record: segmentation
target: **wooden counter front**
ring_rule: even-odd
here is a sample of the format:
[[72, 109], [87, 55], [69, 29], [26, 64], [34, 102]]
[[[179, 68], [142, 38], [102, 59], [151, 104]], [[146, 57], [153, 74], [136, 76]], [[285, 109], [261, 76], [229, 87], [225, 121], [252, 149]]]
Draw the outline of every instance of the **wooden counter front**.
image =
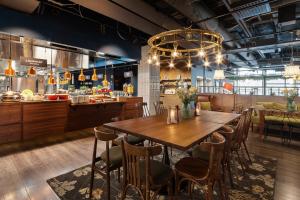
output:
[[22, 136], [22, 107], [21, 103], [1, 103], [0, 106], [0, 143], [5, 143], [10, 142], [17, 141], [21, 140]]
[[70, 104], [68, 108], [68, 115], [66, 127], [66, 131], [70, 131], [77, 130], [94, 127], [98, 126], [104, 123], [110, 122], [112, 118], [121, 116], [122, 115], [123, 107], [124, 102], [105, 102], [107, 103], [89, 104], [80, 104], [74, 105]]
[[67, 101], [58, 101], [54, 102], [49, 102], [31, 103], [27, 103], [23, 104], [23, 139], [28, 139], [33, 138], [37, 136], [53, 134], [59, 134], [64, 133], [65, 125], [67, 120], [68, 112], [67, 108], [70, 102]]
[[0, 103], [0, 144], [10, 142], [26, 140], [45, 135], [58, 134], [63, 134], [68, 131], [80, 130], [87, 128], [92, 128], [103, 124], [104, 123], [111, 122], [112, 118], [117, 118], [121, 119], [128, 118], [135, 113], [141, 112], [131, 106], [136, 102], [142, 102], [142, 98], [133, 97], [131, 98], [122, 98], [122, 100], [118, 102], [107, 102], [92, 104], [94, 103], [80, 104], [71, 104], [70, 101], [50, 101], [28, 102], [22, 102]]

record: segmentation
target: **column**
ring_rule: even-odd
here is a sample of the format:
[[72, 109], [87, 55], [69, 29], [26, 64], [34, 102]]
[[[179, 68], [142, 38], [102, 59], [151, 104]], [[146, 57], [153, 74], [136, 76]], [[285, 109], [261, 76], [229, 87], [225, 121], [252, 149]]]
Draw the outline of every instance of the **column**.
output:
[[148, 64], [147, 60], [148, 58], [148, 53], [149, 47], [145, 46], [141, 48], [141, 58], [140, 63], [138, 67], [138, 96], [143, 97], [143, 101], [147, 103], [151, 114], [155, 114], [154, 103], [160, 100], [160, 67], [153, 64]]

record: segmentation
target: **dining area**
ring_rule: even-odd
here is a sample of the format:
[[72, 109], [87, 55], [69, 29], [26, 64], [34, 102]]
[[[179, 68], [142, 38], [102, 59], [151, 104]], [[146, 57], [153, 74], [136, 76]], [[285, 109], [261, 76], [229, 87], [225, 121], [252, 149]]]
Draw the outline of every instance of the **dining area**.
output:
[[[166, 108], [158, 102], [156, 115], [147, 115], [147, 106], [138, 102], [135, 106], [141, 110], [134, 118], [125, 120], [116, 120], [94, 128], [94, 140], [91, 164], [71, 172], [73, 177], [69, 182], [82, 182], [78, 180], [84, 175], [86, 187], [75, 183], [74, 188], [60, 196], [61, 187], [55, 184], [58, 180], [67, 178], [62, 175], [47, 181], [60, 198], [76, 198], [81, 199], [83, 194], [86, 198], [95, 199], [183, 199], [187, 198], [196, 199], [246, 199], [271, 198], [274, 185], [266, 185], [262, 178], [260, 183], [252, 177], [258, 173], [264, 173], [267, 169], [263, 172], [256, 168], [262, 162], [270, 165], [272, 161], [263, 160], [255, 155], [249, 154], [246, 142], [251, 121], [253, 108], [246, 109], [239, 113], [230, 113], [201, 110], [190, 118], [184, 119], [179, 114], [177, 123], [168, 123], [168, 114], [171, 108]], [[98, 151], [101, 145], [102, 150]], [[81, 188], [85, 188], [84, 193]]]

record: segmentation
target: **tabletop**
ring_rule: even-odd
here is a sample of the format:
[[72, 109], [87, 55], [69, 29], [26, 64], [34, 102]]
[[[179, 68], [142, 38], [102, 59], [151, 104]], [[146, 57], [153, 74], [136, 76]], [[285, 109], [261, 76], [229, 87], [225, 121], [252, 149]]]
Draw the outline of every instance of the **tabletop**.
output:
[[[177, 148], [182, 150], [186, 150], [190, 148], [194, 145], [198, 143], [220, 128], [225, 124], [240, 116], [237, 114], [226, 115], [227, 117], [221, 122], [220, 112], [206, 111], [210, 112], [190, 119], [182, 120], [180, 123], [176, 124], [167, 125], [166, 116], [163, 115], [132, 119], [121, 121], [104, 124], [104, 127], [115, 130], [130, 134], [147, 139], [151, 140], [158, 143]], [[213, 118], [215, 118], [217, 122], [213, 122]], [[213, 115], [218, 115], [218, 117], [213, 117]], [[208, 120], [203, 116], [207, 116]]]

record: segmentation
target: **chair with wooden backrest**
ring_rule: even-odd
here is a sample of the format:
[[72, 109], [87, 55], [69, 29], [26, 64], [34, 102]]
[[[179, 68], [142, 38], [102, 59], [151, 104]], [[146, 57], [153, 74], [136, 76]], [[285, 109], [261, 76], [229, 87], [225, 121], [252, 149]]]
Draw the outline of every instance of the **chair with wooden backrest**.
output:
[[150, 115], [150, 111], [148, 107], [147, 102], [143, 102], [142, 104], [143, 108], [143, 117], [149, 117]]
[[[174, 177], [172, 169], [168, 166], [164, 164], [159, 161], [153, 160], [153, 156], [159, 155], [162, 150], [161, 146], [153, 146], [145, 147], [135, 146], [128, 143], [126, 137], [121, 143], [122, 144], [123, 160], [123, 188], [122, 195], [121, 199], [125, 199], [127, 191], [130, 187], [136, 190], [143, 200], [148, 200], [156, 198], [157, 194], [164, 186], [168, 186], [169, 190], [169, 196], [171, 196], [171, 182], [173, 177]], [[150, 191], [154, 191], [154, 195], [150, 198]]]
[[245, 127], [243, 137], [242, 144], [244, 147], [248, 157], [248, 161], [249, 159], [250, 163], [252, 163], [250, 155], [247, 147], [246, 142], [248, 138], [249, 131], [252, 120], [252, 116], [254, 108], [252, 108], [252, 107], [248, 109], [245, 125]]
[[[134, 112], [131, 113], [131, 119], [134, 118], [138, 118], [143, 117], [143, 103], [139, 102], [131, 105], [131, 108]], [[143, 144], [145, 140], [142, 138], [131, 135], [126, 134], [128, 137], [128, 141], [130, 144], [139, 145], [143, 145]], [[119, 145], [120, 145], [120, 140], [123, 138], [121, 137], [114, 141], [114, 144]]]
[[226, 190], [223, 179], [222, 172], [222, 160], [224, 155], [225, 137], [216, 132], [212, 134], [210, 142], [204, 142], [200, 145], [204, 148], [209, 152], [209, 161], [203, 161], [202, 159], [190, 157], [186, 157], [182, 159], [175, 164], [175, 180], [176, 184], [175, 191], [177, 195], [179, 191], [181, 183], [184, 181], [188, 181], [190, 186], [188, 190], [192, 190], [192, 184], [204, 185], [208, 186], [205, 195], [207, 200], [212, 200], [213, 190], [214, 184], [217, 182], [220, 189], [221, 200], [226, 198]]
[[[217, 131], [218, 133], [222, 134], [225, 138], [224, 156], [222, 161], [223, 169], [224, 181], [225, 179], [226, 171], [228, 172], [228, 176], [232, 187], [233, 185], [233, 183], [231, 170], [230, 166], [231, 154], [231, 150], [232, 138], [234, 133], [234, 129], [232, 127], [225, 125]], [[208, 161], [209, 159], [209, 153], [211, 152], [205, 151], [208, 149], [203, 148], [201, 144], [203, 144], [204, 143], [200, 143], [200, 145], [198, 145], [194, 148], [193, 149], [191, 153], [192, 157], [197, 158], [199, 158], [205, 161]]]
[[[243, 162], [244, 158], [242, 156], [244, 155], [243, 152], [239, 153], [239, 151], [242, 151], [242, 146], [244, 135], [245, 130], [247, 123], [248, 110], [245, 110], [240, 117], [240, 118], [237, 125], [234, 129], [235, 129], [232, 140], [232, 143], [231, 152], [235, 152], [237, 156], [238, 161], [241, 166], [243, 173], [245, 173], [245, 168], [248, 166]], [[243, 160], [241, 159], [243, 158]]]
[[157, 101], [159, 102], [154, 102], [154, 106], [156, 114], [156, 115], [160, 115], [166, 112], [166, 108], [164, 106], [162, 101]]
[[[110, 199], [110, 172], [114, 170], [118, 169], [118, 179], [120, 182], [120, 167], [122, 167], [122, 150], [121, 146], [116, 146], [110, 147], [110, 143], [118, 137], [118, 136], [109, 130], [102, 128], [94, 128], [95, 137], [93, 151], [91, 176], [90, 189], [90, 197], [92, 197], [93, 186], [94, 180], [94, 175], [95, 171], [96, 171], [106, 178], [107, 184], [107, 199]], [[98, 140], [103, 141], [107, 144], [105, 146], [106, 150], [99, 156], [101, 157], [97, 157], [97, 144]], [[103, 160], [105, 162], [105, 166], [104, 167], [96, 166], [96, 162], [101, 161], [99, 160]]]

